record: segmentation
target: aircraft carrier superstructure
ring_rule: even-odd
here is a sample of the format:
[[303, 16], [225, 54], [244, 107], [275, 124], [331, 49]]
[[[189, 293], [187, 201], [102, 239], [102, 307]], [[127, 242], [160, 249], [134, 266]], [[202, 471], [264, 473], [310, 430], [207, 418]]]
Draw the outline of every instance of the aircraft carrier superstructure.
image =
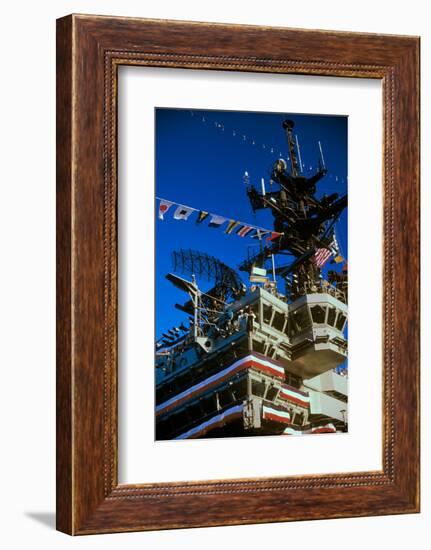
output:
[[[283, 124], [288, 150], [287, 161], [279, 158], [272, 168], [270, 189], [253, 185], [245, 174], [245, 190], [253, 210], [269, 209], [274, 218], [274, 232], [265, 239], [257, 232], [258, 250], [240, 263], [239, 270], [247, 274], [246, 284], [237, 271], [206, 252], [184, 249], [173, 252], [173, 271], [167, 275], [168, 280], [186, 295], [186, 301], [174, 306], [184, 312], [184, 322], [161, 335], [156, 343], [156, 440], [264, 435], [299, 435], [348, 431], [347, 402], [348, 393], [346, 324], [347, 320], [347, 262], [341, 271], [330, 270], [324, 279], [322, 268], [327, 259], [336, 257], [334, 230], [341, 214], [347, 204], [347, 196], [329, 195], [318, 196], [318, 183], [327, 175], [321, 146], [318, 170], [308, 177], [303, 175], [298, 142], [293, 132], [294, 122], [286, 119]], [[203, 279], [212, 279], [211, 289], [202, 290]], [[283, 258], [289, 258], [287, 265], [278, 265]]]

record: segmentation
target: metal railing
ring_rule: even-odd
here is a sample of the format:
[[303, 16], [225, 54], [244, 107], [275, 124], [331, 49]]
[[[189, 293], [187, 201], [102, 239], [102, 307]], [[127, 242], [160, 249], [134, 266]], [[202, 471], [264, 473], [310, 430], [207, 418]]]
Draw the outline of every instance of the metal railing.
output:
[[317, 293], [328, 294], [332, 296], [342, 302], [347, 303], [346, 297], [346, 293], [336, 287], [326, 280], [322, 279], [322, 280], [316, 283], [315, 282], [311, 283], [308, 282], [304, 283], [303, 291], [299, 294], [304, 295]]

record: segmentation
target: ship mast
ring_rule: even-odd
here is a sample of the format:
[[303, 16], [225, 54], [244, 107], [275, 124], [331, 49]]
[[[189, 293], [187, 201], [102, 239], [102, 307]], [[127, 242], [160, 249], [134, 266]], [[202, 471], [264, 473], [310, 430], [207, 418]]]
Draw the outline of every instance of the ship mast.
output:
[[[292, 120], [286, 119], [282, 125], [286, 135], [288, 149], [291, 166], [291, 173], [294, 178], [298, 177], [302, 171], [298, 162], [298, 158], [300, 156], [298, 140], [293, 135], [294, 122]], [[298, 156], [297, 155], [295, 149], [295, 145], [298, 152]]]
[[327, 174], [321, 142], [318, 142], [319, 154], [319, 169], [307, 178], [303, 173], [299, 141], [293, 131], [295, 124], [291, 119], [285, 119], [282, 124], [286, 136], [289, 165], [281, 158], [274, 163], [271, 173], [271, 181], [279, 186], [279, 190], [261, 191], [251, 183], [247, 173], [247, 192], [253, 211], [261, 209], [270, 209], [274, 219], [274, 229], [280, 236], [240, 265], [240, 270], [252, 272], [255, 266], [262, 267], [266, 261], [278, 254], [290, 254], [293, 258], [290, 264], [279, 266], [276, 271], [278, 275], [284, 277], [288, 286], [289, 298], [294, 299], [299, 295], [315, 292], [321, 282], [321, 266], [316, 259], [316, 252], [320, 250], [330, 250], [333, 243], [333, 227], [347, 204], [347, 194], [341, 197], [336, 193], [317, 198], [317, 183]]

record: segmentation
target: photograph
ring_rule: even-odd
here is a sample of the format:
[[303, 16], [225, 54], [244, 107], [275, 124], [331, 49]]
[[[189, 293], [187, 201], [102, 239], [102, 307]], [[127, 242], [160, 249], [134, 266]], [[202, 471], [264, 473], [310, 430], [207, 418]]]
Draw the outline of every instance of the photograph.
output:
[[299, 436], [348, 432], [348, 116], [341, 115], [164, 108], [155, 108], [155, 404], [155, 440], [173, 440], [280, 435]]

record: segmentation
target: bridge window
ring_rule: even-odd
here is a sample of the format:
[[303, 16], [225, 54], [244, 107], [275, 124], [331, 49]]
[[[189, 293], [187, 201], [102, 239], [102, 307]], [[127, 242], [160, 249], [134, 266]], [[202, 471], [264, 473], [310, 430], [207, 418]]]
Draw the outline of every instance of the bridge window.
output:
[[312, 317], [314, 323], [322, 324], [325, 323], [326, 311], [324, 307], [319, 305], [315, 305], [310, 308]]
[[270, 324], [272, 316], [273, 311], [271, 306], [267, 305], [268, 304], [263, 304], [263, 317], [264, 323], [269, 324]]
[[264, 382], [260, 382], [256, 380], [252, 380], [252, 394], [259, 397], [263, 397], [263, 396], [265, 392], [265, 388], [266, 386]]
[[286, 373], [286, 383], [291, 386], [296, 388], [300, 389], [301, 385], [301, 378], [291, 373]]
[[247, 388], [247, 384], [246, 379], [244, 379], [231, 385], [231, 391], [233, 396], [235, 400], [239, 400], [244, 398], [246, 396]]
[[329, 306], [328, 311], [327, 324], [334, 326], [335, 322], [336, 314], [337, 310], [333, 307]]
[[290, 335], [294, 335], [306, 329], [311, 325], [311, 321], [308, 309], [306, 306], [304, 306], [292, 312], [289, 318], [289, 329]]
[[346, 319], [346, 316], [340, 313], [337, 319], [336, 326], [337, 329], [342, 332], [344, 328]]
[[268, 388], [266, 396], [266, 400], [270, 401], [274, 401], [278, 394], [279, 389], [276, 387], [272, 386]]
[[252, 347], [253, 350], [256, 351], [260, 353], [264, 353], [265, 349], [264, 343], [256, 340], [253, 340]]
[[283, 313], [276, 311], [275, 314], [274, 319], [272, 324], [273, 328], [281, 332], [282, 332], [284, 325], [285, 320], [285, 316]]
[[292, 424], [298, 426], [302, 426], [304, 422], [304, 414], [299, 412], [296, 412], [293, 417], [292, 422]]

